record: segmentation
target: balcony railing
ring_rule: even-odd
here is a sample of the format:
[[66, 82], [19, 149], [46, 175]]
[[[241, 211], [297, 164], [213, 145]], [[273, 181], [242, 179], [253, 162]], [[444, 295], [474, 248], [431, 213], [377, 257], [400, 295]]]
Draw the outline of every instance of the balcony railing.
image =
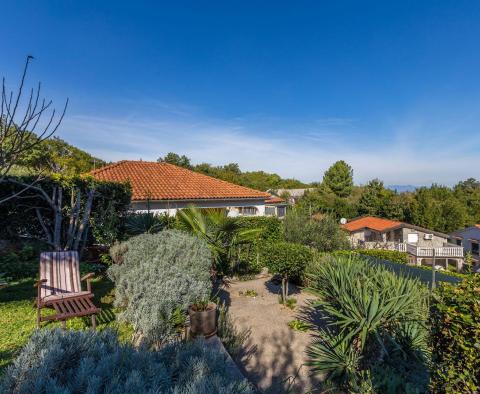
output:
[[363, 242], [360, 247], [366, 249], [373, 249], [396, 250], [400, 252], [408, 252], [408, 253], [418, 257], [432, 257], [435, 250], [435, 257], [464, 257], [464, 251], [463, 247], [459, 246], [447, 246], [434, 248], [430, 247], [421, 247], [414, 244], [405, 243], [397, 242]]
[[434, 248], [424, 247], [420, 247], [413, 244], [407, 244], [406, 250], [408, 253], [418, 257], [433, 257], [435, 252], [435, 257], [463, 257], [463, 247], [455, 246], [450, 246]]

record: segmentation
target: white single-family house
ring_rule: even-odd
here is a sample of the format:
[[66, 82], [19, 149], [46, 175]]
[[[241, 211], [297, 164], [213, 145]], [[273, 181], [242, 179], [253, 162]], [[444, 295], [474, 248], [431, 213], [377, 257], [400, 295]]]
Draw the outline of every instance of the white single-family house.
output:
[[206, 209], [212, 208], [225, 209], [229, 216], [262, 216], [266, 215], [285, 216], [281, 201], [271, 200], [272, 196], [268, 193], [231, 183], [164, 162], [130, 161], [124, 160], [90, 172], [95, 179], [107, 181], [129, 182], [132, 188], [132, 201], [131, 206], [134, 211], [143, 212], [164, 213], [170, 215], [175, 215], [177, 210], [193, 206]]

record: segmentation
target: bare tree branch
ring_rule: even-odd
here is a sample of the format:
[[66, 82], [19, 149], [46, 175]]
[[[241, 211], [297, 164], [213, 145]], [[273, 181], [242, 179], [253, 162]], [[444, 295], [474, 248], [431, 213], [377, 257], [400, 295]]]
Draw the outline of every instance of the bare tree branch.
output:
[[[51, 109], [52, 101], [40, 100], [41, 88], [40, 82], [36, 89], [30, 89], [25, 106], [24, 114], [20, 114], [28, 69], [33, 56], [27, 56], [19, 85], [16, 92], [12, 91], [7, 93], [5, 78], [2, 79], [2, 85], [0, 103], [0, 183], [7, 181], [7, 176], [15, 164], [19, 164], [23, 156], [45, 140], [51, 137], [57, 130], [64, 118], [68, 105], [68, 98], [62, 111], [58, 116], [55, 109]], [[31, 188], [26, 186], [22, 191], [18, 192], [13, 196], [0, 200], [0, 204], [8, 199], [16, 197]], [[41, 130], [35, 134], [36, 129], [44, 115], [47, 116], [46, 123], [42, 122], [43, 125]], [[51, 110], [50, 114], [46, 113]]]

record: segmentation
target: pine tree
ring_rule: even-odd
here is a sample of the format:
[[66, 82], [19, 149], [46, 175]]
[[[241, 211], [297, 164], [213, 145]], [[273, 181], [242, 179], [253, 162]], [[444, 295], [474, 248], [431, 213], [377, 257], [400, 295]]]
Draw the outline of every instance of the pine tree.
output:
[[359, 214], [364, 215], [381, 215], [383, 210], [385, 201], [384, 196], [384, 187], [383, 182], [377, 179], [373, 179], [366, 185], [358, 203], [358, 210]]
[[325, 173], [323, 179], [323, 185], [333, 192], [333, 193], [339, 197], [347, 197], [351, 194], [353, 187], [353, 170], [345, 161], [341, 160], [334, 163]]

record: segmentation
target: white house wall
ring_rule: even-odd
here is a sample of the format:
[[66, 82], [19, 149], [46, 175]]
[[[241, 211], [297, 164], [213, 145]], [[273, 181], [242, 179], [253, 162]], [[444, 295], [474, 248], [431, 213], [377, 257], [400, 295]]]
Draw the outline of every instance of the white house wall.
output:
[[252, 207], [256, 208], [256, 214], [247, 216], [265, 216], [265, 202], [262, 200], [249, 200], [243, 199], [241, 200], [202, 200], [180, 201], [150, 201], [148, 205], [146, 201], [133, 201], [131, 206], [134, 211], [143, 212], [149, 211], [158, 214], [167, 214], [170, 216], [175, 216], [178, 210], [187, 208], [193, 206], [205, 209], [224, 208], [228, 210], [228, 216], [241, 216], [238, 212], [238, 208], [248, 207]]
[[[469, 227], [462, 230], [456, 231], [450, 235], [454, 244], [456, 240], [452, 238], [461, 238], [462, 244], [466, 252], [472, 252], [472, 239], [478, 241], [480, 244], [480, 228], [476, 227]], [[480, 256], [476, 255], [473, 257], [478, 260]]]

